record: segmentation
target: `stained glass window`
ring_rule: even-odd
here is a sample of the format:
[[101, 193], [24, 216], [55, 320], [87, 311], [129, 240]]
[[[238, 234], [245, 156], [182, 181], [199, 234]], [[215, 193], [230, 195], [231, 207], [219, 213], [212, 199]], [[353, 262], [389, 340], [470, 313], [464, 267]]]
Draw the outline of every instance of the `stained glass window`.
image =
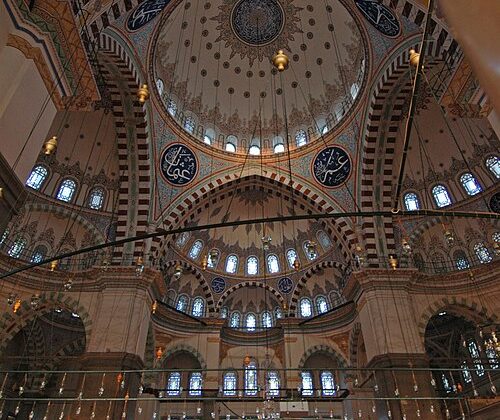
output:
[[45, 167], [41, 165], [38, 165], [33, 168], [26, 182], [27, 186], [36, 190], [39, 190], [43, 184], [48, 175], [48, 171]]
[[202, 376], [201, 372], [193, 372], [190, 377], [189, 386], [189, 395], [192, 396], [201, 396], [202, 390]]
[[71, 201], [76, 190], [76, 182], [71, 179], [64, 179], [61, 183], [58, 191], [56, 197], [58, 199], [65, 202], [71, 202]]
[[257, 368], [256, 363], [252, 360], [245, 368], [245, 394], [249, 396], [253, 396], [257, 395]]
[[2, 234], [0, 238], [0, 245], [2, 245], [5, 241], [9, 234], [9, 230], [7, 228]]
[[285, 151], [285, 147], [283, 143], [279, 143], [274, 146], [274, 153], [283, 153]]
[[279, 261], [277, 256], [273, 254], [272, 254], [267, 257], [267, 261], [268, 269], [269, 273], [274, 274], [274, 273], [278, 273], [280, 269], [279, 266]]
[[258, 261], [257, 257], [253, 256], [249, 256], [247, 260], [247, 270], [246, 270], [248, 275], [257, 275], [258, 273]]
[[38, 263], [42, 261], [45, 257], [47, 254], [47, 248], [43, 245], [38, 245], [34, 250], [31, 259], [31, 263]]
[[327, 250], [331, 247], [332, 243], [326, 232], [325, 232], [321, 230], [317, 232], [317, 237], [319, 242], [324, 249]]
[[316, 299], [316, 307], [318, 314], [322, 314], [328, 311], [328, 304], [326, 299], [322, 296], [318, 296]]
[[306, 318], [312, 316], [312, 306], [311, 302], [309, 298], [302, 298], [300, 301], [300, 316], [304, 318]]
[[442, 373], [441, 375], [442, 385], [443, 383], [443, 388], [446, 392], [447, 393], [451, 393], [453, 389], [448, 378], [445, 374], [446, 373]]
[[97, 188], [92, 189], [89, 195], [88, 204], [90, 208], [95, 210], [99, 210], [103, 207], [105, 194], [104, 189], [100, 187], [95, 187]]
[[464, 270], [469, 268], [470, 266], [466, 253], [462, 250], [457, 250], [453, 255], [456, 268], [459, 270]]
[[236, 372], [227, 372], [224, 374], [223, 383], [223, 392], [225, 396], [234, 396], [236, 395], [237, 383], [237, 377]]
[[204, 143], [208, 145], [211, 145], [212, 143], [212, 138], [208, 135], [205, 134], [203, 138]]
[[484, 374], [484, 368], [480, 360], [480, 355], [478, 347], [475, 341], [473, 340], [469, 340], [468, 343], [468, 348], [470, 355], [472, 358], [476, 369], [475, 371], [478, 376], [483, 376]]
[[274, 312], [275, 314], [276, 319], [280, 319], [284, 316], [283, 315], [282, 311], [280, 307], [276, 307]]
[[238, 328], [240, 325], [240, 315], [238, 312], [234, 312], [231, 314], [230, 323], [230, 327], [234, 328]]
[[487, 167], [492, 173], [496, 178], [500, 178], [500, 159], [496, 156], [490, 156], [486, 161], [486, 165]]
[[307, 371], [301, 373], [301, 381], [302, 383], [301, 392], [303, 396], [312, 396], [313, 394], [313, 383], [312, 376], [311, 372]]
[[436, 204], [438, 208], [445, 207], [451, 204], [451, 199], [449, 195], [448, 191], [444, 185], [437, 185], [432, 188], [432, 193]]
[[255, 331], [256, 325], [256, 316], [252, 313], [250, 313], [246, 315], [245, 322], [245, 326], [248, 332], [249, 331]]
[[188, 132], [192, 134], [194, 133], [195, 127], [195, 122], [192, 116], [187, 116], [184, 122], [184, 129]]
[[27, 244], [27, 243], [26, 239], [22, 238], [17, 238], [11, 246], [8, 251], [8, 255], [13, 258], [17, 258], [16, 259], [20, 258], [21, 254], [25, 248]]
[[173, 99], [169, 99], [167, 105], [167, 111], [168, 111], [170, 115], [175, 116], [176, 114], [177, 109], [177, 105], [175, 101]]
[[497, 358], [497, 354], [495, 350], [492, 346], [486, 346], [485, 351], [488, 361], [492, 369], [498, 369], [499, 367], [498, 359]]
[[220, 253], [218, 250], [214, 249], [211, 249], [208, 255], [208, 267], [213, 269], [216, 268], [219, 260]]
[[470, 173], [465, 173], [460, 177], [460, 181], [465, 190], [467, 194], [471, 196], [481, 192], [482, 189], [475, 177]]
[[273, 322], [271, 314], [267, 311], [266, 311], [264, 312], [263, 312], [261, 317], [262, 323], [262, 327], [265, 328], [270, 328], [273, 326]]
[[314, 260], [319, 256], [315, 247], [311, 245], [311, 241], [305, 241], [303, 245], [303, 248], [306, 255], [309, 260]]
[[226, 260], [226, 272], [232, 274], [236, 273], [238, 265], [238, 257], [235, 255], [229, 255]]
[[295, 250], [293, 249], [288, 249], [286, 253], [287, 260], [290, 268], [294, 268], [294, 262], [297, 257], [297, 254]]
[[353, 100], [357, 97], [359, 90], [359, 84], [357, 83], [353, 83], [350, 90], [351, 96]]
[[236, 152], [236, 145], [234, 143], [228, 142], [227, 141], [225, 148], [225, 150], [229, 152], [234, 153]]
[[306, 131], [302, 130], [298, 130], [300, 131], [297, 131], [295, 136], [296, 146], [299, 147], [304, 146], [307, 142], [307, 135]]
[[270, 396], [279, 396], [280, 384], [280, 379], [277, 371], [269, 371], [267, 375], [267, 394]]
[[472, 377], [467, 365], [466, 361], [464, 361], [461, 366], [462, 371], [462, 375], [465, 383], [469, 383], [472, 381]]
[[492, 256], [490, 252], [486, 246], [482, 243], [478, 243], [474, 245], [474, 251], [478, 259], [481, 263], [488, 263], [492, 261]]
[[193, 304], [192, 311], [192, 315], [196, 317], [202, 317], [204, 313], [204, 301], [202, 298], [198, 297], [194, 299]]
[[224, 319], [227, 318], [228, 314], [228, 309], [227, 307], [223, 307], [220, 312], [220, 317]]
[[411, 193], [406, 193], [404, 196], [404, 201], [405, 207], [407, 211], [415, 211], [420, 209], [420, 203], [417, 194], [410, 192]]
[[160, 78], [159, 77], [156, 81], [156, 85], [158, 92], [159, 95], [162, 96], [164, 89], [164, 83], [162, 79]]
[[182, 249], [184, 247], [188, 240], [190, 236], [189, 232], [184, 232], [180, 233], [176, 241], [176, 246], [180, 249]]
[[320, 376], [322, 389], [322, 394], [325, 396], [330, 396], [334, 395], [335, 391], [335, 383], [334, 378], [332, 372], [328, 371], [323, 371]]
[[203, 242], [200, 240], [196, 240], [193, 244], [189, 252], [188, 256], [192, 259], [197, 259], [199, 256], [203, 247]]
[[180, 295], [177, 302], [176, 309], [179, 311], [186, 312], [186, 311], [188, 307], [188, 300], [187, 296], [183, 295]]
[[249, 149], [249, 154], [252, 155], [260, 155], [260, 147], [256, 145], [251, 145]]
[[180, 395], [180, 390], [181, 374], [178, 372], [171, 372], [169, 375], [167, 383], [167, 389], [166, 391], [168, 396], [176, 396]]

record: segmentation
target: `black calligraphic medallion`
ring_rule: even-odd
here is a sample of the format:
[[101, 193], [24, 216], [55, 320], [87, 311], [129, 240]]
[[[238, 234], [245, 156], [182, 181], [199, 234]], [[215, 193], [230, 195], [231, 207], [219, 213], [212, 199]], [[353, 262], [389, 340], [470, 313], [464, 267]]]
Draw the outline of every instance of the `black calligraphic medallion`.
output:
[[490, 199], [489, 202], [489, 206], [491, 210], [492, 211], [500, 214], [500, 192], [496, 192], [498, 193], [493, 194]]
[[211, 287], [213, 291], [213, 292], [218, 294], [223, 293], [226, 287], [226, 283], [224, 279], [220, 277], [215, 277], [211, 282]]
[[127, 23], [127, 29], [130, 31], [134, 31], [139, 29], [145, 25], [157, 16], [170, 1], [171, 0], [146, 0], [139, 4], [129, 17]]
[[176, 186], [183, 186], [189, 183], [193, 180], [197, 173], [198, 166], [196, 158], [193, 152], [186, 146], [182, 144], [172, 144], [163, 151], [160, 162], [160, 168], [163, 175], [167, 181]]
[[390, 37], [395, 37], [400, 33], [401, 27], [396, 15], [391, 9], [376, 0], [354, 0], [357, 6], [367, 20], [379, 31], [383, 34]]
[[332, 188], [337, 187], [345, 182], [349, 177], [351, 169], [351, 162], [348, 154], [342, 149], [336, 146], [332, 146], [324, 149], [318, 153], [313, 162], [313, 166], [312, 170], [315, 178], [318, 182], [327, 187]]
[[279, 291], [285, 294], [287, 294], [291, 292], [293, 288], [293, 282], [290, 278], [286, 277], [282, 278], [278, 281], [278, 287]]

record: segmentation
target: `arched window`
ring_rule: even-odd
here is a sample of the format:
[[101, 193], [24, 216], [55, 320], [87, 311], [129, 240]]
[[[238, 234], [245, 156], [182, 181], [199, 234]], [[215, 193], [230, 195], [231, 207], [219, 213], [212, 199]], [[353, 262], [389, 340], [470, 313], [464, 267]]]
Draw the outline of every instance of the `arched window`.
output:
[[492, 239], [493, 243], [499, 243], [500, 245], [500, 232], [494, 232], [492, 235]]
[[251, 256], [247, 258], [246, 271], [248, 275], [257, 275], [258, 273], [258, 261], [257, 257], [253, 256]]
[[238, 265], [238, 258], [236, 255], [232, 254], [233, 255], [229, 255], [226, 260], [226, 264], [225, 271], [230, 274], [232, 274], [236, 273]]
[[481, 357], [478, 346], [474, 340], [469, 340], [467, 344], [468, 349], [470, 355], [473, 360], [474, 365], [476, 370], [475, 369], [475, 373], [479, 376], [483, 376], [484, 374], [484, 368], [481, 362]]
[[274, 273], [278, 273], [280, 270], [278, 257], [276, 255], [272, 254], [267, 256], [267, 264], [269, 273], [274, 274]]
[[331, 303], [334, 308], [344, 303], [344, 298], [338, 290], [335, 290], [331, 292], [329, 296]]
[[316, 299], [316, 307], [318, 314], [322, 314], [327, 312], [329, 308], [328, 309], [328, 304], [326, 298], [322, 296], [318, 296]]
[[323, 125], [323, 126], [320, 131], [322, 135], [324, 135], [328, 133], [329, 129], [329, 128], [328, 124], [327, 124]]
[[470, 266], [466, 253], [462, 250], [458, 250], [454, 252], [453, 257], [455, 264], [456, 268], [459, 270], [464, 270], [469, 268]]
[[294, 263], [297, 258], [297, 254], [295, 250], [293, 249], [288, 249], [286, 253], [287, 260], [290, 268], [294, 269]]
[[225, 150], [229, 152], [234, 153], [236, 152], [236, 145], [234, 143], [228, 142], [227, 142], [225, 146]]
[[43, 245], [38, 245], [34, 250], [32, 255], [31, 258], [31, 263], [38, 263], [42, 261], [45, 257], [47, 254], [47, 248]]
[[285, 147], [283, 143], [279, 143], [275, 145], [274, 146], [274, 153], [281, 153], [285, 152]]
[[167, 389], [166, 391], [168, 396], [176, 396], [180, 395], [181, 376], [180, 372], [171, 372], [169, 375], [167, 383]]
[[9, 229], [6, 229], [2, 234], [0, 238], [0, 245], [2, 245], [5, 241], [7, 238], [9, 234]]
[[26, 186], [27, 186], [36, 190], [39, 190], [48, 176], [48, 171], [45, 167], [41, 165], [36, 165], [32, 170], [26, 182]]
[[251, 361], [245, 368], [244, 376], [245, 378], [245, 394], [248, 396], [253, 396], [257, 395], [257, 367], [255, 361]]
[[312, 261], [316, 259], [318, 256], [318, 254], [315, 246], [310, 242], [312, 241], [305, 241], [303, 244], [303, 246], [304, 252], [308, 259]]
[[445, 373], [442, 373], [441, 376], [441, 380], [443, 385], [443, 389], [447, 392], [445, 393], [451, 393], [453, 389], [447, 376]]
[[299, 304], [300, 310], [300, 316], [304, 318], [311, 317], [312, 315], [312, 307], [311, 300], [305, 297], [300, 300], [300, 306]]
[[96, 210], [100, 210], [103, 206], [104, 203], [105, 193], [104, 189], [100, 187], [96, 187], [91, 190], [91, 191], [89, 195], [88, 202], [88, 206], [92, 209]]
[[478, 259], [481, 263], [488, 263], [492, 261], [492, 256], [490, 252], [486, 246], [482, 243], [478, 243], [474, 245], [474, 251]]
[[211, 145], [212, 143], [212, 139], [209, 135], [205, 134], [203, 138], [204, 143], [208, 145]]
[[301, 390], [302, 396], [313, 396], [313, 381], [311, 372], [307, 371], [303, 371], [305, 372], [301, 372], [301, 384], [302, 382]]
[[203, 242], [200, 240], [196, 240], [193, 244], [189, 252], [188, 256], [192, 259], [197, 259], [199, 256], [203, 247]]
[[420, 204], [419, 199], [416, 193], [411, 192], [404, 194], [404, 201], [405, 207], [407, 211], [415, 211], [420, 209]]
[[446, 264], [443, 255], [439, 253], [435, 253], [430, 256], [434, 270], [437, 273], [441, 273], [446, 272]]
[[240, 324], [240, 314], [237, 312], [233, 312], [231, 315], [230, 322], [229, 324], [231, 328], [239, 328]]
[[352, 99], [355, 100], [359, 92], [359, 84], [357, 83], [353, 83], [351, 86], [350, 91]]
[[262, 325], [263, 328], [271, 328], [273, 325], [273, 320], [271, 315], [268, 311], [264, 311], [266, 312], [263, 312], [261, 317]]
[[247, 331], [255, 331], [256, 327], [256, 316], [252, 313], [250, 313], [246, 315], [245, 322], [245, 327]]
[[27, 244], [27, 243], [26, 239], [22, 238], [17, 238], [11, 246], [8, 251], [8, 254], [10, 257], [18, 259], [21, 255], [25, 248]]
[[188, 133], [193, 134], [195, 130], [195, 122], [193, 117], [191, 116], [187, 116], [185, 119], [184, 124], [184, 128]]
[[223, 392], [225, 396], [234, 396], [236, 395], [237, 385], [237, 376], [236, 372], [232, 371], [231, 372], [227, 372], [224, 374], [223, 381]]
[[192, 315], [196, 317], [202, 317], [204, 313], [204, 300], [200, 297], [194, 298], [192, 310]]
[[188, 307], [188, 300], [187, 296], [183, 295], [182, 295], [180, 296], [179, 296], [176, 307], [177, 310], [185, 313]]
[[432, 188], [432, 194], [434, 198], [436, 205], [440, 208], [445, 207], [451, 204], [452, 203], [448, 191], [444, 185], [438, 184]]
[[499, 366], [497, 355], [497, 353], [494, 347], [490, 346], [485, 346], [485, 352], [489, 363], [492, 369], [498, 369], [500, 365]]
[[189, 232], [184, 232], [180, 233], [176, 241], [176, 244], [177, 248], [181, 249], [184, 247], [188, 240], [190, 236]]
[[212, 249], [208, 254], [208, 267], [213, 269], [216, 268], [219, 260], [220, 252], [216, 249]]
[[255, 155], [260, 155], [260, 147], [256, 145], [251, 145], [249, 149], [249, 154], [252, 155], [257, 156]]
[[300, 130], [298, 131], [297, 131], [295, 136], [296, 146], [299, 147], [304, 146], [307, 142], [307, 134], [305, 130]]
[[281, 309], [280, 307], [276, 307], [274, 311], [275, 317], [276, 319], [280, 319], [283, 318], [283, 314]]
[[164, 89], [164, 83], [162, 79], [160, 78], [159, 77], [156, 81], [156, 85], [157, 89], [159, 95], [162, 96]]
[[482, 189], [480, 185], [474, 176], [470, 173], [465, 173], [460, 177], [460, 181], [467, 194], [471, 196], [475, 195], [480, 192], [482, 191]]
[[175, 101], [173, 99], [169, 99], [167, 103], [167, 110], [170, 115], [175, 116], [176, 114], [177, 109], [177, 105]]
[[463, 361], [461, 367], [462, 371], [462, 375], [465, 383], [469, 383], [472, 382], [472, 376], [469, 369], [468, 370], [467, 362], [465, 361]]
[[227, 318], [228, 314], [228, 309], [227, 307], [223, 307], [220, 312], [220, 317], [224, 319]]
[[494, 176], [498, 179], [500, 179], [500, 159], [496, 156], [490, 156], [486, 161], [486, 165], [487, 167]]
[[317, 236], [319, 242], [324, 249], [327, 250], [331, 247], [332, 243], [328, 235], [324, 231], [320, 230], [321, 231], [318, 231], [316, 236]]
[[269, 371], [267, 374], [267, 392], [268, 396], [279, 396], [280, 386], [280, 380], [278, 372], [274, 371]]
[[322, 393], [325, 396], [333, 396], [335, 392], [335, 383], [334, 378], [332, 372], [328, 371], [322, 371], [320, 377], [321, 381]]
[[201, 396], [202, 390], [202, 373], [200, 372], [193, 372], [190, 377], [189, 384], [189, 395], [192, 396]]
[[76, 190], [76, 183], [74, 180], [70, 179], [64, 179], [61, 183], [58, 190], [56, 197], [58, 199], [65, 202], [71, 202], [72, 199]]

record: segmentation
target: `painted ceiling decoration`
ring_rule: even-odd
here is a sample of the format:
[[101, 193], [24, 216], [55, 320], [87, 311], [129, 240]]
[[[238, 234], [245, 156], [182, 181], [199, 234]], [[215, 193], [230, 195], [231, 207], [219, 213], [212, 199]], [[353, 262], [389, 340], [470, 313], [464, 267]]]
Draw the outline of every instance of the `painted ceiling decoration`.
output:
[[152, 20], [169, 4], [171, 0], [145, 0], [137, 6], [134, 10], [130, 15], [127, 21], [127, 29], [130, 31], [135, 31], [139, 29], [148, 23]]
[[226, 284], [225, 280], [221, 277], [216, 277], [212, 279], [211, 283], [211, 287], [214, 293], [220, 294], [224, 292], [226, 288]]
[[375, 0], [354, 0], [357, 6], [367, 20], [379, 31], [383, 34], [390, 37], [395, 37], [399, 35], [401, 30], [400, 24], [396, 15], [394, 12], [382, 3]]
[[315, 158], [313, 162], [313, 173], [316, 180], [323, 185], [330, 188], [337, 187], [345, 183], [349, 176], [351, 171], [351, 161], [348, 154], [341, 148], [336, 146], [331, 146], [320, 151]]
[[191, 182], [196, 176], [198, 169], [198, 165], [196, 157], [190, 148], [182, 144], [171, 144], [162, 153], [160, 164], [161, 173], [168, 182], [176, 186], [183, 186]]

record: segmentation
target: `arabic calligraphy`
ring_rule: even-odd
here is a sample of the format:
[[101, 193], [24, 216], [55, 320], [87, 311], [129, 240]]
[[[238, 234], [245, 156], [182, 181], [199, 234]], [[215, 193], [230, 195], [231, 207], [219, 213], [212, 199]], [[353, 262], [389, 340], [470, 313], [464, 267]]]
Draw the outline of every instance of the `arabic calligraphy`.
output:
[[489, 204], [490, 208], [492, 211], [500, 214], [500, 192], [498, 192], [491, 196]]
[[326, 148], [319, 152], [313, 162], [313, 172], [314, 176], [318, 182], [327, 187], [337, 187], [346, 181], [349, 176], [351, 169], [351, 162], [347, 153], [339, 147], [333, 146]]
[[176, 186], [182, 186], [187, 184], [193, 180], [197, 172], [197, 162], [194, 154], [189, 148], [181, 144], [172, 144], [165, 149], [161, 157], [160, 166], [161, 172], [168, 182]]
[[224, 279], [220, 277], [217, 277], [213, 279], [211, 283], [211, 287], [213, 291], [214, 292], [218, 294], [222, 293], [225, 289], [226, 288], [226, 284]]
[[170, 1], [171, 0], [146, 0], [139, 4], [129, 17], [127, 23], [127, 29], [130, 31], [134, 31], [140, 28], [149, 22], [157, 16]]
[[291, 292], [293, 288], [293, 282], [290, 278], [286, 277], [282, 278], [278, 281], [278, 287], [279, 291], [285, 294], [287, 294]]
[[400, 24], [396, 16], [393, 11], [383, 4], [378, 2], [375, 0], [354, 0], [358, 8], [369, 22], [383, 34], [390, 37], [394, 37], [398, 35], [400, 31]]

